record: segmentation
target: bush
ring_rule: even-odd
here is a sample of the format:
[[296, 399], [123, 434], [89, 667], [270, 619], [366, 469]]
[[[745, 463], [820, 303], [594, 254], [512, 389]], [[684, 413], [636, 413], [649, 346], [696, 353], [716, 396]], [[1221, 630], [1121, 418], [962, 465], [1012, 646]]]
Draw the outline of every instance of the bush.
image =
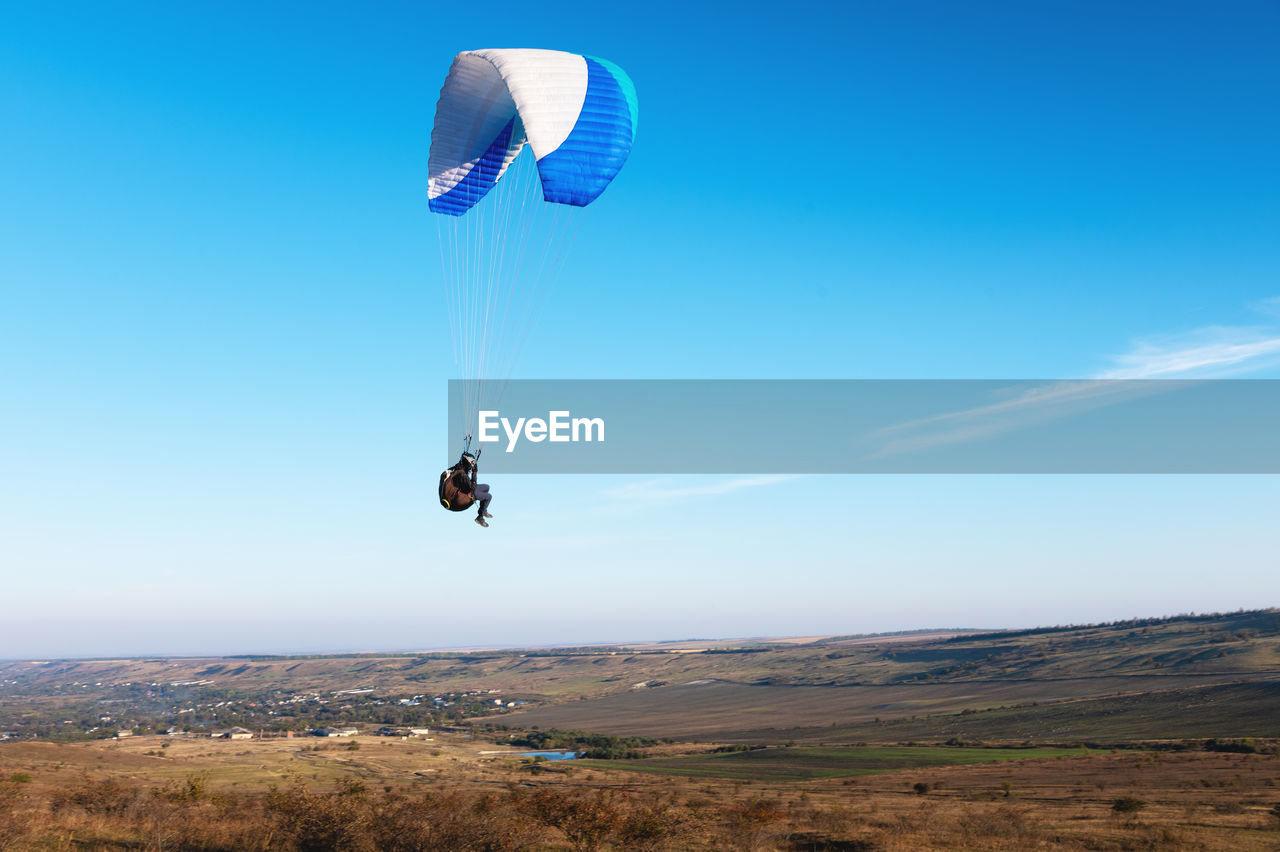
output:
[[152, 797], [174, 803], [193, 803], [203, 800], [207, 793], [207, 775], [201, 774], [191, 774], [181, 783], [172, 782], [162, 788], [153, 788]]
[[620, 746], [607, 746], [605, 747], [591, 748], [581, 753], [580, 757], [587, 759], [614, 760], [624, 760], [641, 759], [645, 756], [643, 752], [635, 749], [631, 749]]
[[1114, 813], [1121, 814], [1135, 814], [1141, 811], [1146, 807], [1146, 803], [1142, 800], [1134, 797], [1120, 797], [1113, 801], [1111, 809]]
[[95, 780], [85, 775], [78, 784], [55, 792], [51, 801], [52, 808], [55, 813], [72, 808], [78, 808], [91, 815], [117, 817], [133, 811], [139, 799], [139, 791], [113, 778]]
[[733, 848], [754, 850], [771, 847], [778, 835], [787, 833], [785, 825], [780, 825], [787, 815], [775, 803], [762, 798], [756, 798], [745, 803], [736, 805], [729, 810], [728, 817], [728, 834]]
[[1240, 740], [1225, 740], [1209, 739], [1204, 742], [1203, 747], [1205, 751], [1225, 753], [1252, 754], [1259, 752], [1256, 744], [1250, 739]]
[[620, 848], [628, 850], [647, 850], [661, 848], [693, 827], [693, 820], [687, 812], [683, 812], [669, 802], [655, 801], [632, 804], [625, 813], [616, 833]]
[[272, 789], [267, 798], [267, 810], [276, 816], [281, 832], [299, 852], [364, 852], [373, 848], [368, 833], [368, 813], [359, 794], [345, 795], [329, 795], [311, 792], [301, 784], [286, 790]]
[[581, 795], [547, 789], [541, 789], [518, 800], [517, 807], [521, 813], [540, 824], [561, 831], [575, 852], [589, 852], [598, 848], [615, 834], [621, 822], [621, 816], [615, 797], [603, 791]]
[[409, 799], [388, 796], [376, 810], [371, 827], [373, 846], [381, 852], [422, 852], [426, 850], [450, 850], [454, 852], [517, 852], [528, 849], [542, 839], [542, 830], [514, 812], [509, 800], [487, 794], [476, 798], [468, 798], [455, 792]]

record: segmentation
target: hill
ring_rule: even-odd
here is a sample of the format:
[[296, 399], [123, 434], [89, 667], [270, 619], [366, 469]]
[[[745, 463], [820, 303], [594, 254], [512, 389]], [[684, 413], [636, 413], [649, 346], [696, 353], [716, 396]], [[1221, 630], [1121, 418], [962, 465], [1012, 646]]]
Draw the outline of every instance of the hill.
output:
[[[338, 722], [378, 724], [441, 724], [472, 718], [518, 726], [567, 727], [611, 733], [745, 741], [772, 731], [805, 738], [895, 739], [944, 735], [996, 739], [1277, 735], [1274, 716], [1256, 702], [1280, 677], [1280, 611], [1270, 609], [1226, 614], [1192, 615], [1010, 631], [941, 631], [891, 635], [662, 643], [581, 648], [313, 656], [15, 661], [0, 664], [0, 730], [27, 736], [109, 735], [114, 729], [176, 726], [197, 729], [234, 725], [282, 731]], [[1212, 702], [1213, 712], [1190, 711]]]

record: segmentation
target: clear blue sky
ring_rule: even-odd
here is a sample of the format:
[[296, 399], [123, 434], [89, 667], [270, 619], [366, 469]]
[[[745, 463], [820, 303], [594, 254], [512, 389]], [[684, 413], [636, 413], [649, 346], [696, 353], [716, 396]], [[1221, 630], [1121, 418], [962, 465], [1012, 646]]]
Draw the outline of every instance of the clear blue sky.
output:
[[[601, 55], [628, 70], [639, 90], [641, 122], [631, 161], [590, 213], [525, 347], [515, 375], [546, 378], [1280, 376], [1280, 4], [1263, 0], [1227, 4], [1062, 2], [416, 4], [6, 4], [0, 19], [0, 656], [395, 648], [865, 631], [953, 625], [1006, 626], [1280, 604], [1280, 481], [1263, 477], [822, 477], [791, 481], [518, 477], [493, 482], [495, 524], [487, 531], [435, 507], [446, 380], [454, 374], [434, 224], [426, 207], [426, 154], [436, 95], [454, 52], [479, 47], [548, 47]], [[819, 435], [778, 436], [820, 453]]]

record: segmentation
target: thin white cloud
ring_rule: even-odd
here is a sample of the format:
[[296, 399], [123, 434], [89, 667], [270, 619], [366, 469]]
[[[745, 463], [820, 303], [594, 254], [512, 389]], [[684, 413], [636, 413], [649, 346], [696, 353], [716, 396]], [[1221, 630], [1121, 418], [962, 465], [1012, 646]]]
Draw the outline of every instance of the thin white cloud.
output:
[[1280, 330], [1257, 327], [1218, 327], [1202, 328], [1186, 334], [1138, 340], [1129, 351], [1113, 359], [1114, 366], [1102, 372], [1099, 377], [1105, 379], [1193, 378], [1212, 378], [1230, 376], [1269, 368], [1280, 362]]
[[801, 478], [796, 475], [759, 475], [688, 486], [674, 485], [670, 479], [653, 479], [630, 483], [601, 492], [608, 498], [631, 503], [660, 502], [689, 498], [720, 495], [751, 488], [773, 485]]
[[1247, 309], [1268, 319], [1253, 325], [1225, 326], [1209, 326], [1182, 333], [1147, 337], [1134, 341], [1129, 350], [1111, 359], [1113, 366], [1101, 372], [1096, 378], [1109, 379], [1184, 378], [1218, 378], [1259, 371], [1280, 365], [1280, 329], [1275, 320], [1280, 318], [1280, 295], [1248, 303]]
[[[1129, 351], [1112, 359], [1112, 366], [1087, 379], [1050, 381], [1034, 385], [1012, 384], [1002, 398], [967, 408], [947, 411], [885, 427], [872, 433], [867, 459], [911, 454], [943, 446], [971, 443], [1142, 397], [1169, 392], [1204, 379], [1228, 377], [1280, 366], [1280, 327], [1267, 323], [1253, 326], [1213, 326], [1179, 334], [1145, 338], [1135, 342]], [[786, 476], [757, 476], [684, 487], [670, 485], [661, 480], [632, 483], [604, 492], [606, 496], [632, 504], [723, 494], [745, 488], [772, 485], [795, 477]], [[1280, 296], [1250, 304], [1255, 313], [1280, 315]], [[1182, 381], [1124, 381], [1141, 379]]]
[[1275, 296], [1259, 300], [1250, 304], [1249, 308], [1258, 313], [1271, 316], [1280, 317], [1280, 296]]
[[1005, 433], [1158, 392], [1163, 388], [1157, 385], [1095, 380], [1069, 380], [1044, 383], [1014, 392], [1003, 400], [906, 422], [879, 430], [874, 437], [885, 441], [871, 458], [909, 454], [934, 448], [983, 440]]
[[[1252, 326], [1212, 326], [1180, 334], [1144, 338], [1134, 342], [1129, 351], [1112, 359], [1113, 365], [1088, 380], [1050, 382], [1017, 392], [1002, 400], [906, 422], [881, 430], [877, 436], [885, 442], [872, 457], [907, 454], [942, 446], [979, 441], [1000, 434], [1178, 387], [1176, 383], [1116, 381], [1148, 379], [1196, 380], [1234, 376], [1280, 366], [1280, 327], [1266, 323]], [[1259, 314], [1280, 316], [1280, 296], [1252, 303], [1249, 308]]]

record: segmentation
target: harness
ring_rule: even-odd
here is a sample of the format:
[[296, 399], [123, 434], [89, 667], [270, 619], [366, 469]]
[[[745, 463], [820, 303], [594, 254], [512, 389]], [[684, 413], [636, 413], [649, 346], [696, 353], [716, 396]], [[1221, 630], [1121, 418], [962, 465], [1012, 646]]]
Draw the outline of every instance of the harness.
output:
[[[469, 472], [460, 470], [458, 464], [440, 473], [438, 488], [438, 496], [442, 507], [449, 511], [459, 512], [467, 510], [475, 503], [474, 494], [466, 491], [456, 485], [450, 488], [454, 476], [461, 473], [465, 476]], [[463, 455], [470, 455], [471, 436], [469, 434], [464, 443]], [[477, 462], [481, 451], [478, 450], [473, 457]]]

